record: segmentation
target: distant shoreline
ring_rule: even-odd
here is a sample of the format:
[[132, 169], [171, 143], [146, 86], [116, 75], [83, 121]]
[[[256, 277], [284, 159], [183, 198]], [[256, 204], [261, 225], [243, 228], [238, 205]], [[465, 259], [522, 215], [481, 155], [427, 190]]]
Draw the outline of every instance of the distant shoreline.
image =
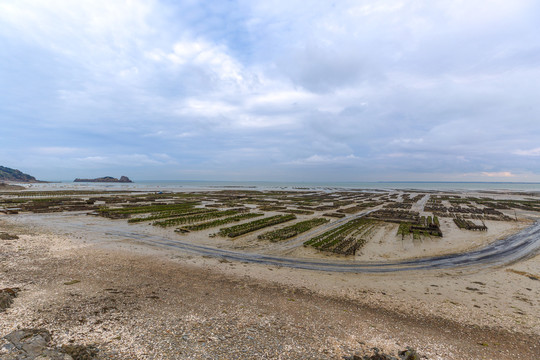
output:
[[[309, 185], [318, 185], [322, 186], [343, 184], [341, 185], [356, 184], [515, 184], [536, 185], [540, 186], [540, 182], [499, 181], [277, 181], [255, 180], [238, 181], [232, 180], [185, 180], [163, 179], [155, 180], [144, 179], [136, 181], [140, 183], [205, 183], [228, 184], [286, 184]], [[38, 182], [57, 183], [66, 183], [71, 182], [73, 180], [63, 179], [59, 180], [40, 181]]]
[[180, 191], [203, 190], [232, 190], [237, 189], [268, 190], [325, 191], [391, 191], [395, 190], [424, 191], [450, 191], [457, 192], [466, 191], [523, 192], [536, 193], [540, 192], [540, 183], [524, 182], [430, 182], [426, 181], [420, 182], [403, 181], [399, 182], [290, 182], [264, 181], [205, 181], [183, 180], [137, 180], [133, 183], [119, 182], [83, 182], [75, 183], [71, 180], [63, 180], [56, 182], [24, 184], [26, 187], [45, 190], [49, 189], [86, 188], [93, 188], [102, 189], [103, 187], [127, 189], [145, 191]]

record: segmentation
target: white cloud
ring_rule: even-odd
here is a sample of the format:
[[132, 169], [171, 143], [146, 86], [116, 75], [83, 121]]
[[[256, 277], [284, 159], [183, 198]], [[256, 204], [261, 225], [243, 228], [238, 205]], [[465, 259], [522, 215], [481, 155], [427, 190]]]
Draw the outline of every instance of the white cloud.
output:
[[406, 145], [404, 146], [411, 145], [420, 145], [424, 143], [424, 139], [422, 138], [398, 138], [400, 139], [396, 139], [392, 140], [392, 144], [399, 145]]
[[231, 81], [241, 86], [245, 86], [244, 70], [241, 64], [229, 55], [227, 49], [223, 46], [213, 45], [206, 41], [198, 40], [184, 40], [173, 45], [173, 51], [163, 56], [176, 65], [181, 66], [191, 65], [200, 67], [204, 70], [209, 72], [217, 77], [220, 81]]
[[540, 147], [538, 148], [536, 148], [528, 150], [520, 150], [514, 151], [514, 154], [522, 156], [540, 156]]
[[[16, 2], [1, 2], [0, 7], [0, 20], [10, 27], [3, 27], [4, 33], [15, 30], [22, 41], [34, 42], [39, 46], [70, 56], [105, 54], [109, 56], [113, 55], [114, 51], [126, 51], [128, 46], [134, 45], [138, 37], [146, 37], [148, 33], [152, 31], [148, 21], [150, 16], [154, 10], [154, 2], [142, 1], [88, 0], [82, 0], [74, 2], [67, 0], [52, 0], [38, 1], [20, 0]], [[87, 51], [79, 53], [82, 49]]]
[[508, 171], [503, 171], [505, 172], [483, 172], [480, 174], [486, 177], [494, 177], [505, 178], [514, 177], [516, 176], [512, 173]]
[[315, 154], [304, 159], [299, 159], [286, 163], [292, 165], [314, 165], [335, 164], [340, 164], [353, 163], [361, 159], [353, 154], [336, 156], [328, 155], [321, 155]]
[[295, 89], [282, 87], [281, 89], [277, 90], [268, 89], [266, 92], [253, 94], [246, 100], [246, 104], [250, 109], [254, 110], [262, 108], [264, 109], [272, 107], [272, 108], [276, 108], [290, 107], [291, 105], [302, 104], [315, 105], [317, 100], [319, 97], [312, 93], [299, 89]]
[[197, 98], [190, 98], [186, 99], [176, 106], [175, 114], [183, 116], [197, 116], [212, 117], [230, 114], [236, 110], [237, 110], [237, 106], [228, 103], [221, 100], [209, 100]]
[[383, 4], [379, 3], [373, 4], [369, 4], [354, 6], [347, 10], [348, 14], [354, 17], [361, 16], [367, 16], [371, 15], [375, 13], [389, 13], [398, 11], [404, 7], [404, 3], [401, 1], [394, 1], [393, 3], [390, 1]]
[[84, 152], [88, 150], [83, 148], [67, 147], [52, 146], [48, 146], [46, 147], [41, 147], [35, 148], [35, 152], [39, 154], [40, 155], [53, 155], [51, 156], [60, 155], [66, 155]]
[[161, 130], [158, 131], [142, 135], [144, 137], [150, 137], [166, 139], [175, 139], [190, 138], [195, 137], [200, 135], [199, 133], [186, 131], [187, 132], [173, 132]]
[[[74, 158], [73, 162], [79, 165], [87, 166], [93, 168], [117, 166], [142, 167], [152, 165], [169, 165], [176, 164], [176, 160], [166, 154], [117, 154], [115, 155], [101, 155], [82, 157]], [[72, 162], [71, 159], [67, 159], [66, 162]]]

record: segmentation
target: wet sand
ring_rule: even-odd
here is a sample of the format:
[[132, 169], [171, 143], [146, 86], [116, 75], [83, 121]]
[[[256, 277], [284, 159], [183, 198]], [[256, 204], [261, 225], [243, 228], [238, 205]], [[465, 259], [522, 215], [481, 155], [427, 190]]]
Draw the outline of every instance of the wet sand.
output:
[[394, 354], [410, 345], [431, 359], [531, 359], [540, 357], [540, 281], [534, 279], [540, 274], [540, 256], [502, 268], [395, 273], [391, 274], [335, 274], [238, 263], [196, 256], [149, 246], [132, 240], [112, 241], [105, 236], [99, 239], [89, 239], [75, 232], [55, 232], [29, 221], [9, 221], [5, 218], [0, 221], [3, 230], [20, 235], [19, 240], [1, 241], [1, 287], [18, 287], [22, 289], [12, 306], [0, 318], [1, 334], [23, 327], [43, 327], [53, 331], [53, 340], [58, 344], [71, 343], [97, 344], [102, 358], [139, 359], [243, 358], [248, 359], [340, 359], [357, 351], [367, 354], [372, 346]]
[[[12, 305], [0, 315], [0, 336], [21, 328], [43, 328], [52, 332], [52, 345], [93, 344], [100, 349], [99, 359], [341, 359], [354, 353], [366, 356], [374, 346], [392, 355], [410, 345], [429, 359], [540, 359], [540, 254], [533, 253], [515, 263], [479, 264], [442, 270], [404, 271], [378, 274], [325, 272], [241, 262], [193, 254], [148, 240], [154, 237], [239, 253], [250, 252], [278, 257], [294, 257], [310, 261], [364, 263], [410, 260], [478, 249], [520, 231], [539, 219], [539, 213], [511, 210], [518, 221], [486, 221], [487, 232], [459, 230], [450, 218], [440, 218], [443, 237], [400, 238], [396, 224], [383, 223], [371, 234], [365, 246], [354, 256], [344, 257], [302, 246], [302, 237], [278, 243], [257, 240], [257, 234], [282, 226], [275, 226], [233, 239], [210, 236], [216, 228], [183, 235], [175, 234], [173, 230], [86, 215], [84, 211], [37, 214], [0, 215], [0, 231], [18, 235], [18, 239], [0, 240], [0, 288], [21, 288]], [[530, 195], [496, 193], [489, 196], [500, 199], [522, 198]], [[420, 201], [412, 206], [423, 214], [424, 201]], [[0, 359], [8, 356], [0, 340]], [[298, 215], [298, 222], [321, 214], [310, 216]]]

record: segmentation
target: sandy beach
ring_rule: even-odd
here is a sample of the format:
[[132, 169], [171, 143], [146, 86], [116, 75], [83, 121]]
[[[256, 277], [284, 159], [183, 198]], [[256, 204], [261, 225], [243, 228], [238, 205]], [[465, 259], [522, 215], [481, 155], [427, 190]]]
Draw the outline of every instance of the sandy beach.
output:
[[[516, 263], [494, 266], [422, 271], [405, 271], [382, 274], [349, 274], [303, 270], [238, 262], [186, 253], [127, 238], [122, 240], [107, 235], [106, 226], [122, 229], [127, 226], [134, 232], [145, 225], [126, 225], [125, 221], [96, 218], [79, 213], [7, 215], [0, 217], [0, 231], [18, 235], [18, 239], [0, 241], [2, 274], [0, 288], [20, 288], [12, 305], [0, 316], [0, 332], [4, 335], [21, 328], [44, 328], [50, 331], [54, 346], [70, 344], [93, 345], [99, 350], [95, 358], [106, 359], [261, 359], [334, 359], [372, 354], [374, 347], [394, 356], [409, 345], [428, 359], [532, 359], [540, 356], [540, 256], [536, 254]], [[396, 260], [471, 250], [517, 232], [531, 224], [535, 217], [519, 212], [519, 222], [487, 222], [488, 232], [474, 232], [457, 229], [446, 218], [440, 223], [445, 235], [442, 239], [425, 238], [420, 241], [402, 242], [395, 233], [398, 225], [390, 223], [380, 228], [356, 257], [354, 261]], [[232, 249], [256, 249], [268, 253], [276, 252], [274, 247], [248, 237], [235, 241], [207, 237], [210, 232], [200, 232], [181, 239]], [[335, 256], [301, 247], [286, 254], [321, 259]], [[102, 235], [81, 230], [80, 223], [99, 230]]]

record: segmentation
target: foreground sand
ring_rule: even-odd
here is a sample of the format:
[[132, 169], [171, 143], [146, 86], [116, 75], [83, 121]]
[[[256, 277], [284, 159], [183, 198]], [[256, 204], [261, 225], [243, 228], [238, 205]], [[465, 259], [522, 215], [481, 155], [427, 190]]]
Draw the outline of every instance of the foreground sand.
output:
[[540, 257], [536, 257], [505, 268], [418, 273], [413, 272], [379, 275], [351, 274], [329, 274], [226, 262], [155, 249], [128, 242], [117, 244], [95, 242], [85, 243], [73, 235], [46, 233], [42, 228], [16, 225], [0, 220], [2, 230], [21, 235], [18, 240], [0, 241], [0, 287], [18, 287], [22, 289], [12, 307], [0, 316], [0, 335], [24, 327], [42, 327], [52, 331], [55, 343], [97, 344], [101, 358], [128, 359], [340, 359], [357, 351], [369, 353], [370, 347], [378, 347], [393, 354], [410, 345], [431, 359], [540, 359], [540, 281], [534, 279], [540, 274]]

